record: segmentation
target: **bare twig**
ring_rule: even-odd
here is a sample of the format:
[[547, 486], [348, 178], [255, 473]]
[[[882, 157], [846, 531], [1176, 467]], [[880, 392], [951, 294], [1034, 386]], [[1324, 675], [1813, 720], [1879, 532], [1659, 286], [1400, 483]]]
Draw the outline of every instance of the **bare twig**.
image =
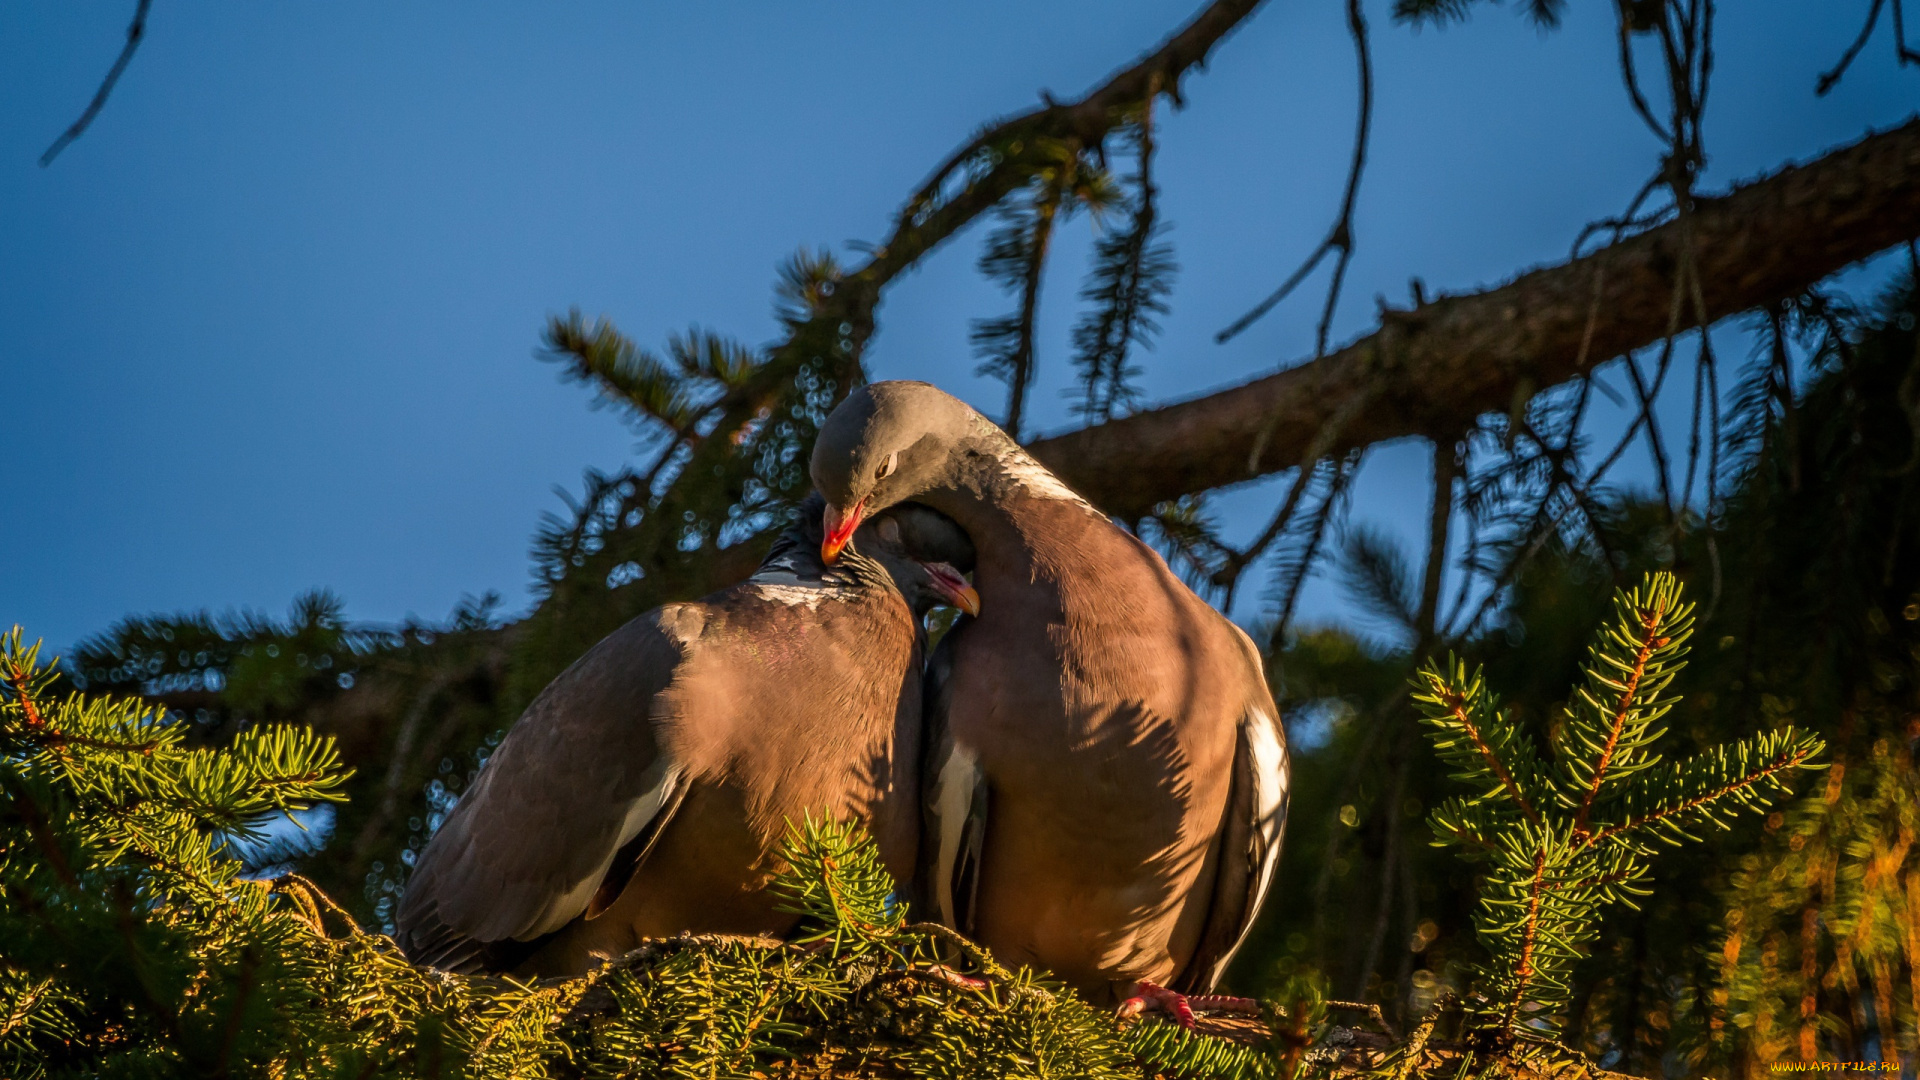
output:
[[126, 33], [126, 43], [87, 107], [78, 119], [52, 143], [39, 159], [39, 166], [45, 169], [69, 145], [84, 133], [100, 112], [143, 38], [151, 0], [138, 0], [136, 11]]
[[[1470, 639], [1505, 589], [1558, 531], [1567, 517], [1577, 510], [1587, 519], [1589, 535], [1611, 563], [1610, 552], [1600, 525], [1599, 509], [1574, 476], [1570, 462], [1576, 432], [1590, 396], [1591, 380], [1583, 383], [1562, 445], [1556, 449], [1530, 424], [1522, 420], [1522, 431], [1540, 450], [1555, 471], [1553, 481], [1537, 506], [1531, 526], [1520, 535], [1532, 537], [1526, 546], [1511, 558], [1492, 581], [1470, 620], [1449, 634], [1449, 641], [1456, 643]], [[1554, 497], [1559, 490], [1566, 493], [1567, 501], [1558, 513], [1550, 513]], [[1449, 627], [1458, 621], [1456, 614]]]
[[1369, 141], [1372, 107], [1372, 71], [1367, 26], [1359, 0], [1347, 0], [1348, 25], [1357, 53], [1359, 104], [1357, 126], [1348, 176], [1339, 213], [1328, 235], [1282, 285], [1234, 323], [1216, 335], [1216, 343], [1225, 343], [1249, 327], [1290, 294], [1330, 252], [1339, 252], [1321, 319], [1317, 327], [1315, 357], [1324, 357], [1331, 324], [1353, 248], [1353, 213], [1364, 168]]
[[1437, 437], [1433, 442], [1432, 482], [1433, 486], [1427, 559], [1424, 571], [1420, 604], [1416, 617], [1417, 652], [1435, 639], [1440, 595], [1446, 563], [1454, 501], [1453, 493], [1456, 474], [1455, 443]]
[[1392, 782], [1381, 807], [1386, 816], [1385, 847], [1381, 860], [1381, 876], [1376, 914], [1362, 963], [1356, 974], [1354, 996], [1365, 996], [1386, 939], [1393, 902], [1396, 871], [1401, 870], [1404, 861], [1401, 850], [1402, 808], [1409, 762], [1412, 756], [1404, 731], [1389, 755], [1394, 761]]
[[1624, 365], [1637, 400], [1639, 413], [1634, 422], [1635, 426], [1645, 428], [1663, 501], [1670, 516], [1677, 513], [1672, 491], [1668, 462], [1654, 409], [1659, 389], [1667, 370], [1666, 360], [1670, 355], [1670, 344], [1651, 392], [1642, 375], [1636, 358], [1629, 354], [1624, 359]]
[[[716, 423], [686, 464], [689, 469], [707, 468], [733, 452], [731, 436], [778, 401], [789, 388], [798, 366], [818, 360], [815, 337], [835, 343], [824, 371], [844, 391], [864, 377], [860, 358], [875, 329], [874, 313], [884, 288], [948, 239], [1033, 179], [1039, 167], [1032, 149], [1051, 140], [1072, 140], [1084, 147], [1100, 146], [1111, 131], [1129, 122], [1149, 94], [1165, 94], [1180, 102], [1180, 78], [1206, 61], [1214, 47], [1256, 10], [1262, 0], [1213, 0], [1160, 46], [1074, 102], [1052, 101], [989, 126], [944, 161], [898, 212], [889, 235], [863, 264], [840, 277], [818, 312], [769, 349], [770, 359], [745, 384], [728, 392]], [[965, 177], [952, 192], [950, 181], [961, 174]], [[1010, 153], [1017, 143], [1026, 152]]]
[[1224, 563], [1212, 576], [1213, 583], [1228, 590], [1225, 605], [1230, 610], [1232, 598], [1244, 569], [1260, 557], [1288, 528], [1307, 488], [1335, 443], [1372, 395], [1371, 388], [1363, 387], [1326, 419], [1303, 455], [1294, 481], [1269, 523], [1243, 550], [1224, 546]]
[[1903, 66], [1910, 64], [1920, 64], [1920, 54], [1908, 47], [1904, 24], [1904, 0], [1894, 0], [1892, 8], [1892, 18], [1895, 40], [1897, 61]]
[[1672, 137], [1655, 118], [1638, 84], [1632, 53], [1631, 35], [1635, 28], [1629, 24], [1630, 8], [1622, 3], [1619, 8], [1618, 34], [1619, 58], [1625, 85], [1634, 110], [1648, 127], [1665, 142], [1670, 142]]
[[[1840, 80], [1867, 43], [1878, 21], [1886, 0], [1872, 0], [1865, 20], [1857, 37], [1845, 51], [1834, 67], [1820, 76], [1817, 81], [1815, 91], [1817, 96], [1826, 96]], [[1901, 63], [1907, 62], [1907, 52], [1900, 23], [1900, 5], [1895, 3], [1896, 47], [1899, 51]]]
[[[848, 276], [856, 292], [874, 290], [912, 265], [948, 237], [1024, 183], [1031, 176], [1022, 160], [994, 159], [994, 148], [1035, 137], [1075, 138], [1084, 146], [1098, 145], [1150, 93], [1166, 93], [1180, 103], [1180, 77], [1204, 63], [1214, 47], [1257, 9], [1262, 0], [1214, 0], [1162, 45], [1075, 102], [1052, 102], [991, 125], [938, 166], [898, 215], [893, 231], [865, 266]], [[941, 197], [951, 178], [976, 167], [980, 170], [964, 182], [956, 195]]]

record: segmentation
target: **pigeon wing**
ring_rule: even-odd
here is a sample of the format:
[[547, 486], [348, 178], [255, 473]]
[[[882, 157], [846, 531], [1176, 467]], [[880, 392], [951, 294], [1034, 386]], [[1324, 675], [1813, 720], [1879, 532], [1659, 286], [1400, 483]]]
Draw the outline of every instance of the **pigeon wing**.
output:
[[1216, 875], [1210, 909], [1195, 953], [1173, 987], [1185, 993], [1210, 993], [1244, 940], [1277, 869], [1288, 803], [1290, 766], [1283, 729], [1268, 699], [1248, 708], [1240, 726], [1226, 816], [1217, 842]]
[[656, 744], [656, 723], [666, 706], [662, 695], [684, 667], [706, 621], [699, 605], [671, 605], [635, 619], [603, 640], [550, 684], [533, 702], [491, 756], [423, 852], [396, 916], [397, 938], [411, 959], [448, 970], [490, 969], [495, 945], [536, 940], [586, 913], [604, 884], [618, 889], [609, 872], [629, 876], [671, 817], [686, 787], [684, 770]]

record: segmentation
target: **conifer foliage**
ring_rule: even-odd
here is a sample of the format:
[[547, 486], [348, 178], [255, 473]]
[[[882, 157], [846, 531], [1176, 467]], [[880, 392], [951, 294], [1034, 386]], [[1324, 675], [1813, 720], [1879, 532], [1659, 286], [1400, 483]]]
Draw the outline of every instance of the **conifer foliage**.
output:
[[0, 642], [0, 1076], [30, 1078], [125, 1076], [420, 1077], [677, 1077], [910, 1075], [961, 1080], [1007, 1077], [1143, 1080], [1148, 1076], [1230, 1077], [1274, 1075], [1258, 1052], [1140, 1022], [1128, 1027], [1030, 970], [1010, 971], [950, 929], [910, 921], [872, 841], [853, 825], [809, 819], [792, 827], [774, 889], [803, 922], [794, 940], [714, 935], [655, 940], [585, 977], [528, 984], [511, 979], [451, 976], [410, 966], [389, 937], [363, 931], [326, 894], [301, 877], [245, 879], [233, 841], [257, 837], [272, 817], [338, 797], [345, 778], [331, 742], [293, 724], [246, 726], [222, 749], [187, 746], [188, 724], [139, 701], [54, 693], [58, 674], [16, 628]]
[[0, 998], [0, 1070], [11, 1076], [236, 1072], [267, 1047], [303, 1044], [323, 1011], [324, 957], [293, 945], [307, 935], [298, 909], [274, 899], [263, 882], [240, 880], [229, 842], [257, 836], [269, 817], [334, 796], [343, 779], [331, 742], [290, 726], [261, 726], [241, 732], [221, 751], [186, 748], [183, 725], [138, 701], [51, 695], [56, 676], [16, 628], [0, 642]]
[[1475, 929], [1493, 959], [1480, 968], [1472, 1009], [1496, 1046], [1522, 1035], [1552, 1035], [1571, 996], [1569, 978], [1606, 905], [1646, 895], [1648, 863], [1656, 844], [1678, 845], [1706, 827], [1725, 828], [1741, 809], [1760, 809], [1788, 791], [1786, 780], [1794, 770], [1809, 768], [1824, 742], [1785, 724], [1677, 763], [1664, 762], [1652, 747], [1665, 732], [1664, 719], [1679, 699], [1667, 691], [1683, 664], [1695, 613], [1672, 574], [1658, 573], [1615, 595], [1612, 620], [1595, 634], [1580, 682], [1552, 736], [1552, 759], [1540, 756], [1529, 734], [1504, 711], [1479, 671], [1456, 659], [1426, 665], [1416, 677], [1416, 701], [1437, 752], [1474, 791], [1437, 806], [1429, 820], [1438, 843], [1458, 845], [1485, 864]]

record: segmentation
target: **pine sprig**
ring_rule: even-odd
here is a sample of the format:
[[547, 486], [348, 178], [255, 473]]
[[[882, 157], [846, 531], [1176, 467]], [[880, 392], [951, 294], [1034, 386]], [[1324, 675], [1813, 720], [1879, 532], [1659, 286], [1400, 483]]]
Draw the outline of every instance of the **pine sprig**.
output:
[[881, 861], [878, 847], [847, 823], [807, 816], [801, 823], [791, 823], [782, 854], [792, 871], [779, 877], [773, 886], [779, 909], [800, 915], [806, 927], [797, 939], [802, 945], [823, 944], [836, 957], [854, 955], [889, 940], [905, 925], [905, 907], [894, 898], [894, 882]]
[[1479, 969], [1472, 1009], [1483, 1032], [1501, 1046], [1552, 1035], [1571, 995], [1570, 975], [1596, 932], [1601, 909], [1647, 895], [1648, 858], [1655, 844], [1675, 845], [1695, 838], [1689, 830], [1727, 827], [1740, 811], [1763, 809], [1788, 791], [1787, 778], [1824, 749], [1820, 739], [1786, 726], [1712, 749], [1682, 763], [1663, 763], [1652, 747], [1664, 732], [1661, 722], [1679, 699], [1667, 691], [1683, 664], [1694, 612], [1673, 575], [1660, 573], [1616, 594], [1611, 621], [1598, 629], [1548, 764], [1486, 686], [1483, 672], [1453, 658], [1444, 667], [1431, 662], [1416, 675], [1414, 700], [1439, 755], [1474, 792], [1442, 803], [1429, 817], [1438, 844], [1457, 844], [1486, 867], [1474, 925], [1492, 960]]
[[1694, 605], [1680, 601], [1680, 585], [1671, 574], [1656, 574], [1635, 589], [1615, 595], [1613, 620], [1597, 633], [1583, 668], [1584, 677], [1567, 709], [1555, 760], [1562, 778], [1561, 795], [1577, 809], [1576, 827], [1584, 832], [1595, 807], [1638, 772], [1653, 767], [1661, 759], [1648, 748], [1666, 732], [1658, 723], [1679, 699], [1661, 697], [1682, 667], [1693, 628]]
[[[1466, 21], [1474, 0], [1396, 0], [1391, 12], [1395, 21], [1416, 25], [1441, 25]], [[1565, 0], [1522, 0], [1518, 7], [1524, 16], [1540, 30], [1547, 31], [1559, 28], [1564, 11]]]
[[659, 436], [663, 431], [692, 433], [729, 391], [738, 390], [752, 376], [760, 361], [753, 351], [715, 335], [696, 330], [670, 338], [666, 357], [639, 346], [603, 318], [589, 324], [577, 310], [548, 321], [543, 356], [562, 365], [567, 379], [597, 388], [600, 402], [624, 412], [629, 423], [648, 436]]
[[1141, 1061], [1149, 1063], [1162, 1075], [1182, 1078], [1203, 1077], [1224, 1080], [1280, 1080], [1285, 1075], [1280, 1058], [1261, 1048], [1247, 1046], [1187, 1031], [1174, 1024], [1155, 1020], [1137, 1023], [1126, 1032], [1133, 1051]]
[[1018, 308], [1006, 315], [977, 320], [970, 335], [976, 354], [982, 358], [979, 373], [1000, 379], [1009, 386], [1009, 406], [1003, 427], [1019, 439], [1027, 393], [1036, 371], [1035, 337], [1043, 272], [1057, 226], [1080, 209], [1100, 215], [1120, 201], [1120, 190], [1098, 158], [1073, 141], [1043, 137], [1024, 149], [1039, 164], [1022, 194], [999, 205], [999, 224], [989, 236], [978, 264], [981, 274], [1018, 297]]
[[1078, 399], [1072, 410], [1089, 423], [1104, 422], [1136, 405], [1139, 395], [1132, 381], [1141, 369], [1129, 359], [1132, 347], [1149, 348], [1160, 328], [1156, 318], [1166, 314], [1176, 267], [1171, 247], [1162, 240], [1167, 227], [1157, 217], [1157, 191], [1150, 173], [1154, 154], [1151, 98], [1131, 131], [1138, 167], [1127, 202], [1131, 211], [1125, 228], [1104, 230], [1095, 246], [1093, 265], [1080, 296], [1093, 306], [1076, 324], [1072, 333], [1075, 365], [1080, 371]]
[[[1529, 735], [1500, 710], [1498, 697], [1489, 690], [1480, 669], [1469, 672], [1464, 661], [1452, 658], [1445, 669], [1431, 663], [1417, 674], [1413, 699], [1430, 729], [1429, 738], [1442, 759], [1455, 768], [1454, 778], [1479, 786], [1481, 792], [1469, 800], [1468, 806], [1488, 805], [1490, 811], [1516, 811], [1529, 822], [1539, 823], [1543, 806], [1552, 789]], [[1498, 818], [1485, 816], [1478, 831], [1485, 834]]]
[[1595, 822], [1595, 839], [1602, 842], [1618, 838], [1638, 843], [1643, 837], [1674, 846], [1698, 838], [1689, 829], [1728, 828], [1741, 809], [1758, 811], [1790, 793], [1787, 777], [1795, 768], [1803, 768], [1824, 746], [1817, 736], [1788, 727], [1714, 748], [1688, 760], [1651, 771], [1643, 784], [1626, 792], [1612, 810], [1616, 823]]

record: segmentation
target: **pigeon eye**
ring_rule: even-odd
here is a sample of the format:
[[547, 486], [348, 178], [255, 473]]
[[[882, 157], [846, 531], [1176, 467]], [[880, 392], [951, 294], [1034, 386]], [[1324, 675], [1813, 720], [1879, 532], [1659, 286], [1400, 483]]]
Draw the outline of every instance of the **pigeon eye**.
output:
[[889, 454], [876, 471], [875, 476], [876, 480], [884, 479], [890, 475], [896, 470], [898, 463], [898, 451]]

